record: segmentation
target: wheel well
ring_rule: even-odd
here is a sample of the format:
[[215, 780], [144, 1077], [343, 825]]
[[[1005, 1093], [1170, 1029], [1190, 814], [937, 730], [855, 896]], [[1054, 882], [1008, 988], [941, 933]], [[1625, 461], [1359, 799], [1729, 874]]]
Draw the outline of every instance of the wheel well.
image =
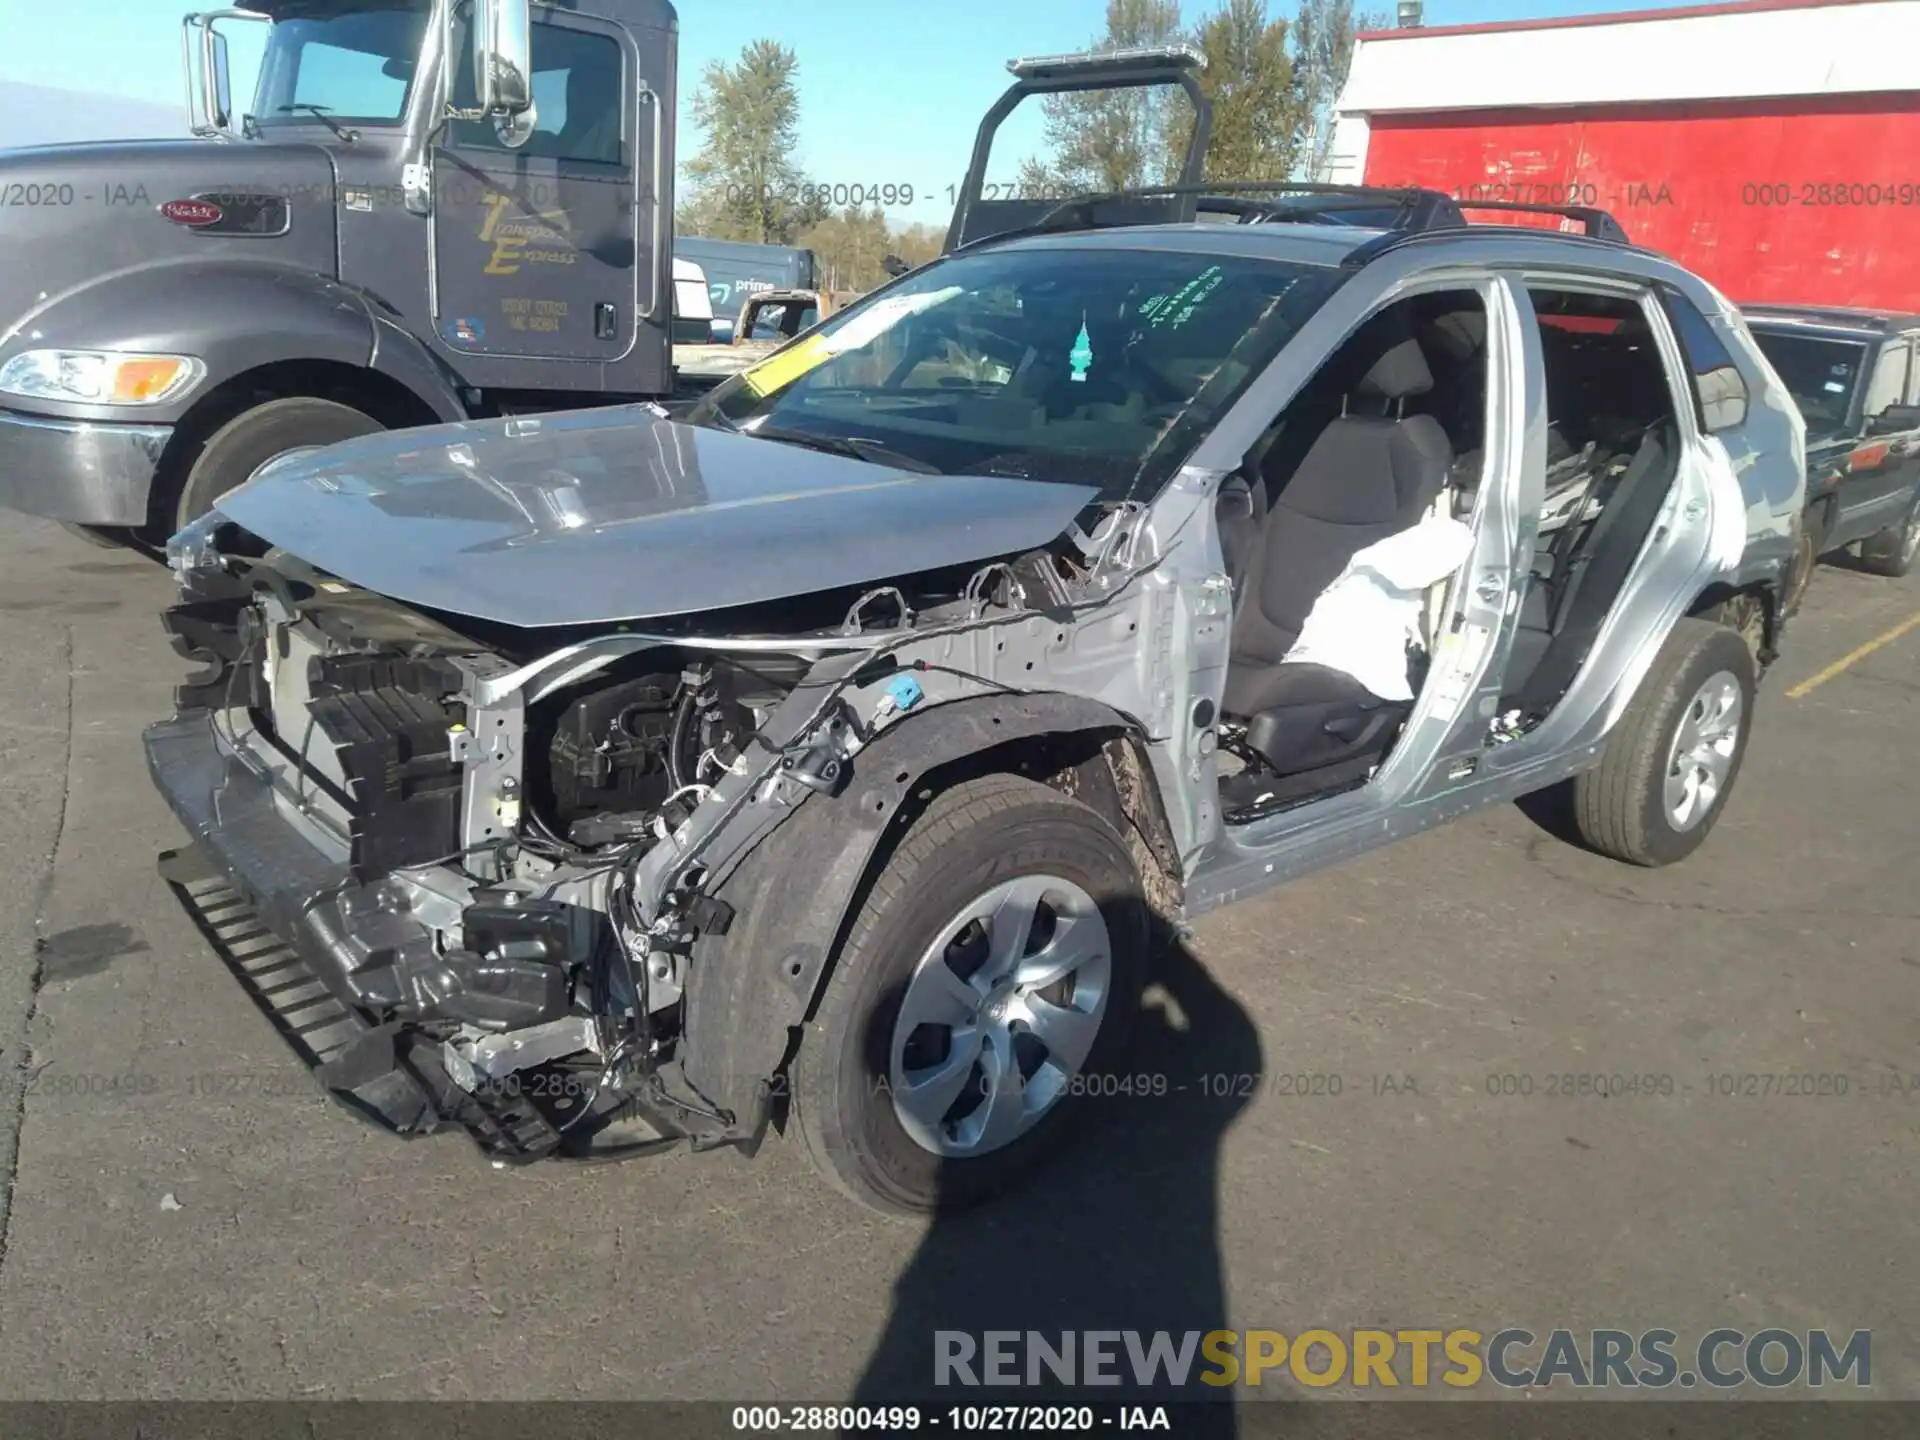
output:
[[1172, 924], [1184, 904], [1183, 878], [1171, 830], [1142, 745], [1130, 731], [1117, 727], [1094, 730], [1048, 732], [1009, 740], [932, 767], [915, 779], [907, 798], [889, 822], [842, 914], [823, 968], [805, 1010], [809, 1019], [821, 1001], [849, 931], [905, 834], [938, 795], [966, 781], [990, 774], [1015, 774], [1042, 783], [1092, 807], [1113, 825], [1134, 855], [1150, 910], [1158, 919]]
[[1754, 583], [1741, 588], [1721, 581], [1701, 592], [1687, 612], [1689, 616], [1724, 625], [1742, 634], [1754, 652], [1756, 663], [1762, 672], [1777, 658], [1780, 598], [1776, 588], [1768, 583]]
[[1837, 497], [1829, 493], [1804, 506], [1803, 516], [1818, 516], [1821, 534], [1830, 531], [1834, 513], [1837, 506]]
[[228, 379], [204, 395], [178, 423], [158, 466], [149, 498], [147, 523], [142, 538], [159, 545], [171, 532], [174, 507], [188, 474], [207, 440], [220, 428], [244, 412], [268, 401], [304, 397], [328, 400], [363, 411], [390, 430], [434, 423], [440, 418], [429, 405], [406, 386], [381, 373], [363, 367], [329, 361], [299, 360], [263, 366]]

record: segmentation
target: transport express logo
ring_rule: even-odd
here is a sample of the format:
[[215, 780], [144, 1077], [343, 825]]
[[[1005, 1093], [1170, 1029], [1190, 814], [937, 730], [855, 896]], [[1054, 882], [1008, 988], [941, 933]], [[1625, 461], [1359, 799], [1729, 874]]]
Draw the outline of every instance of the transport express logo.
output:
[[1163, 1388], [1256, 1386], [1288, 1380], [1313, 1389], [1341, 1385], [1367, 1389], [1496, 1386], [1512, 1389], [1712, 1389], [1850, 1386], [1864, 1389], [1871, 1385], [1871, 1332], [1859, 1330], [1839, 1339], [1830, 1331], [1711, 1329], [1689, 1347], [1672, 1330], [1554, 1329], [1543, 1336], [1509, 1327], [1491, 1334], [1465, 1329], [1307, 1329], [1291, 1335], [1272, 1330], [1226, 1331], [934, 1332], [934, 1380], [942, 1388], [1048, 1386]]

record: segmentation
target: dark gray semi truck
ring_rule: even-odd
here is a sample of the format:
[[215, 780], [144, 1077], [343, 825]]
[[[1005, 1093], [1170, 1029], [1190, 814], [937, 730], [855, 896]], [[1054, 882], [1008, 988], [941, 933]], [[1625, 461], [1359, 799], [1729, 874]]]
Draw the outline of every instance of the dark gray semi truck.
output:
[[[381, 429], [677, 397], [717, 381], [674, 369], [672, 249], [677, 17], [669, 0], [251, 0], [247, 7], [186, 16], [182, 50], [193, 139], [68, 145], [0, 152], [0, 506], [64, 522], [95, 537], [156, 545], [275, 459]], [[1176, 83], [1202, 108], [1183, 180], [1197, 181], [1208, 130], [1190, 52], [1127, 52], [1011, 62], [1016, 81], [982, 122], [947, 246], [1037, 221], [1056, 201], [982, 198], [993, 132], [1020, 99], [1052, 91]], [[229, 96], [225, 44], [238, 26], [267, 27], [257, 90], [244, 106]]]
[[[195, 139], [55, 146], [0, 155], [0, 506], [161, 539], [276, 456], [381, 429], [672, 394], [671, 260], [677, 16], [664, 0], [252, 0], [248, 8], [188, 16], [183, 47]], [[227, 96], [225, 40], [237, 25], [267, 26], [259, 84], [251, 103], [236, 107]]]

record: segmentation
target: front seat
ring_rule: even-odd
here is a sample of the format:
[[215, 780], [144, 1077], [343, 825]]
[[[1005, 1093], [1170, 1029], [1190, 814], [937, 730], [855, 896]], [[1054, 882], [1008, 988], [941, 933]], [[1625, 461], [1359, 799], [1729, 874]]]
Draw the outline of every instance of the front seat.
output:
[[1355, 397], [1385, 415], [1346, 414], [1327, 425], [1272, 502], [1247, 571], [1243, 601], [1237, 609], [1223, 710], [1247, 722], [1246, 742], [1278, 775], [1287, 776], [1384, 756], [1412, 705], [1376, 697], [1351, 676], [1322, 665], [1282, 660], [1296, 642], [1312, 605], [1361, 549], [1416, 525], [1443, 490], [1453, 456], [1451, 444], [1439, 423], [1429, 416], [1399, 416], [1404, 400], [1430, 390], [1434, 380], [1418, 343], [1409, 336], [1393, 340], [1356, 385]]

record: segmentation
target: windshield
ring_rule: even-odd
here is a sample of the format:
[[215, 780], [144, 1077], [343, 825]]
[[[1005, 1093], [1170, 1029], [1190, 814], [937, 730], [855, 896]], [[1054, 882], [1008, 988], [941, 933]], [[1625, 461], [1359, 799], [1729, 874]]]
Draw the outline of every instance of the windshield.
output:
[[403, 8], [370, 3], [311, 17], [296, 14], [277, 20], [269, 30], [254, 101], [253, 119], [258, 123], [310, 121], [317, 114], [339, 122], [390, 123], [401, 119], [427, 23], [426, 0]]
[[1806, 418], [1809, 440], [1832, 438], [1845, 430], [1853, 394], [1866, 359], [1867, 347], [1865, 341], [1845, 340], [1770, 329], [1750, 322], [1748, 328]]
[[1105, 499], [1145, 499], [1171, 476], [1209, 427], [1346, 277], [1335, 268], [1238, 256], [1094, 246], [993, 249], [936, 262], [843, 312], [716, 390], [689, 414], [689, 420], [791, 439], [853, 441], [865, 458], [918, 470], [1010, 476], [1097, 486]]

